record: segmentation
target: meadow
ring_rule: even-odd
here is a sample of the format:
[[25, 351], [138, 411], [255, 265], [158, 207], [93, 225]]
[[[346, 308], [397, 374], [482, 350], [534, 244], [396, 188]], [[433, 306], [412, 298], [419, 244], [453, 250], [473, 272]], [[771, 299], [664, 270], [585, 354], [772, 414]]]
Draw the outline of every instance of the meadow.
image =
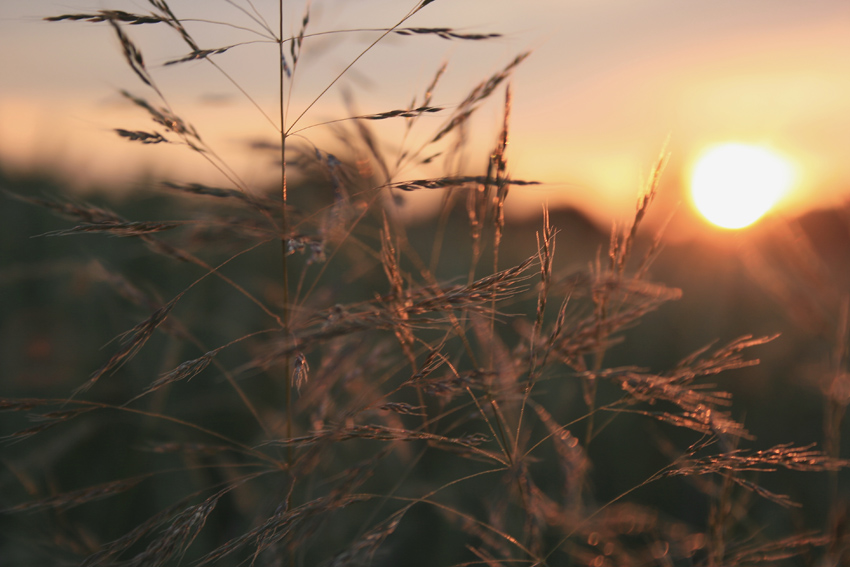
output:
[[[318, 145], [287, 106], [292, 85], [312, 69], [299, 67], [312, 35], [309, 3], [292, 36], [284, 33], [291, 23], [240, 2], [280, 69], [269, 88], [277, 94], [277, 108], [265, 110], [272, 136], [254, 150], [264, 155], [278, 182], [256, 186], [245, 182], [170, 101], [135, 34], [143, 26], [164, 27], [183, 47], [165, 65], [221, 67], [216, 58], [243, 45], [208, 45], [195, 38], [196, 29], [217, 23], [178, 18], [180, 5], [150, 0], [144, 12], [102, 11], [49, 15], [56, 25], [95, 24], [111, 28], [136, 81], [121, 94], [152, 125], [142, 130], [117, 125], [111, 134], [128, 144], [171, 146], [221, 173], [221, 185], [165, 180], [138, 182], [132, 192], [74, 194], [59, 177], [1, 171], [0, 355], [4, 376], [0, 398], [0, 565], [447, 565], [703, 566], [847, 564], [848, 556], [844, 415], [848, 401], [848, 210], [825, 211], [765, 226], [737, 249], [696, 242], [665, 246], [663, 233], [645, 230], [668, 158], [663, 152], [635, 196], [635, 217], [610, 229], [597, 227], [577, 210], [546, 210], [527, 222], [506, 222], [505, 206], [535, 180], [511, 178], [509, 149], [512, 74], [530, 54], [520, 52], [474, 84], [466, 96], [452, 104], [434, 103], [444, 68], [436, 61], [434, 79], [393, 108], [368, 114], [349, 113], [326, 125], [334, 140]], [[433, 37], [462, 44], [491, 41], [498, 33], [408, 26], [408, 20], [423, 10], [452, 12], [434, 0], [422, 0], [393, 27], [377, 31], [366, 53], [390, 35], [410, 42]], [[502, 109], [488, 153], [470, 156], [469, 130], [480, 108]], [[437, 215], [408, 223], [403, 210], [422, 191], [440, 195]], [[405, 178], [404, 171], [439, 163], [439, 176]], [[321, 105], [347, 67], [310, 105]], [[404, 134], [388, 142], [385, 124]]]

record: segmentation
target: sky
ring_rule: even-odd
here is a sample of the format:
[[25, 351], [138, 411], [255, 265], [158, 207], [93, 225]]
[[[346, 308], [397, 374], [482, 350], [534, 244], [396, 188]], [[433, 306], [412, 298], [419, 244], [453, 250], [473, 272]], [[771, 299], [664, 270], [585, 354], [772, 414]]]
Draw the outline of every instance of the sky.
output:
[[[671, 153], [659, 197], [661, 210], [679, 205], [680, 231], [693, 222], [687, 195], [688, 178], [696, 157], [715, 144], [734, 142], [765, 146], [794, 164], [795, 184], [777, 207], [782, 215], [843, 203], [850, 195], [850, 4], [841, 0], [453, 0], [435, 0], [405, 24], [411, 27], [439, 26], [469, 33], [501, 33], [502, 37], [487, 41], [448, 41], [433, 37], [389, 37], [371, 50], [298, 123], [306, 127], [344, 115], [342, 90], [350, 91], [361, 114], [405, 108], [414, 95], [419, 97], [444, 61], [448, 67], [434, 94], [433, 104], [451, 109], [474, 87], [526, 50], [533, 52], [513, 74], [509, 168], [513, 178], [543, 181], [539, 188], [514, 190], [509, 199], [514, 215], [539, 210], [543, 202], [581, 207], [602, 223], [624, 219], [633, 212], [635, 197], [663, 148]], [[156, 100], [125, 65], [115, 34], [105, 24], [43, 23], [43, 16], [108, 9], [147, 13], [149, 4], [141, 0], [1, 0], [0, 5], [0, 161], [8, 167], [48, 168], [70, 173], [79, 185], [97, 183], [118, 186], [142, 175], [225, 184], [223, 177], [191, 152], [136, 144], [116, 138], [112, 128], [150, 129], [149, 120], [118, 94], [121, 89]], [[246, 149], [249, 140], [274, 138], [274, 128], [229, 82], [204, 61], [164, 68], [167, 59], [186, 54], [188, 48], [166, 30], [137, 26], [127, 29], [176, 113], [193, 123], [246, 182], [258, 184], [268, 177], [268, 155]], [[379, 31], [308, 37], [292, 86], [288, 120], [300, 114], [333, 77], [380, 35]], [[416, 2], [404, 0], [312, 0], [308, 32], [394, 26]], [[274, 118], [277, 82], [275, 45], [253, 43], [219, 56], [215, 61]], [[206, 48], [258, 38], [253, 33], [193, 20], [224, 21], [246, 27], [257, 26], [225, 0], [171, 0], [170, 4]], [[468, 149], [470, 173], [483, 168], [502, 120], [503, 94], [481, 107]], [[406, 140], [400, 120], [376, 130], [394, 151], [439, 128], [442, 118], [427, 115]], [[286, 1], [285, 16], [290, 33], [297, 32], [306, 2]], [[317, 125], [301, 133], [313, 143], [326, 144], [331, 129]], [[269, 22], [276, 19], [276, 2], [253, 0]], [[406, 170], [399, 177], [434, 173]]]

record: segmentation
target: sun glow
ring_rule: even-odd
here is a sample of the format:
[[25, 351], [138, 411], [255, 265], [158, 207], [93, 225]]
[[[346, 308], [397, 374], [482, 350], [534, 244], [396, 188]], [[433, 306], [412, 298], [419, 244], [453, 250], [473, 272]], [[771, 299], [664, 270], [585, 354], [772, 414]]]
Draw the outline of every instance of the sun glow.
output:
[[791, 186], [794, 180], [794, 169], [788, 160], [764, 147], [732, 143], [728, 143], [711, 148], [698, 159], [691, 175], [691, 193], [694, 204], [701, 214], [714, 225], [729, 229], [738, 229], [752, 224], [769, 211]]

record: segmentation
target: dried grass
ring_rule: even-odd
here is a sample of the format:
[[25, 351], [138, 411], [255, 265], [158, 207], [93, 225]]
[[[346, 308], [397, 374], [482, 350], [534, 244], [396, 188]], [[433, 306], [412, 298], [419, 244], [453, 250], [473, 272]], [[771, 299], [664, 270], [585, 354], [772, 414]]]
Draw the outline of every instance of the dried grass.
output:
[[[313, 38], [326, 34], [308, 4], [292, 38], [272, 29], [253, 2], [228, 2], [254, 23], [253, 32], [275, 44], [280, 63], [278, 143], [265, 147], [277, 153], [282, 184], [272, 193], [246, 185], [169, 104], [126, 26], [164, 25], [191, 49], [164, 64], [203, 61], [228, 76], [216, 57], [243, 44], [201, 48], [191, 33], [197, 19], [179, 18], [165, 0], [150, 0], [150, 15], [107, 10], [46, 18], [109, 25], [118, 36], [126, 63], [152, 96], [121, 92], [164, 132], [116, 129], [117, 135], [140, 144], [183, 143], [223, 174], [225, 186], [164, 182], [179, 214], [185, 198], [195, 210], [191, 219], [137, 222], [95, 205], [11, 195], [79, 223], [49, 236], [91, 233], [137, 238], [156, 254], [202, 273], [188, 284], [154, 286], [102, 263], [88, 264], [89, 277], [149, 316], [125, 332], [100, 367], [63, 398], [0, 398], [0, 411], [35, 420], [12, 428], [2, 439], [37, 452], [52, 436], [83, 422], [96, 424], [98, 436], [116, 423], [133, 425], [132, 453], [146, 453], [133, 474], [67, 488], [13, 464], [31, 494], [5, 506], [4, 514], [39, 513], [57, 526], [57, 535], [43, 542], [82, 566], [211, 564], [385, 565], [415, 562], [410, 553], [450, 533], [445, 550], [433, 549], [421, 560], [454, 565], [725, 565], [778, 564], [807, 553], [840, 558], [847, 547], [836, 514], [831, 533], [801, 531], [772, 540], [740, 514], [753, 495], [785, 507], [795, 504], [790, 497], [766, 488], [761, 478], [782, 468], [807, 474], [839, 471], [849, 464], [839, 456], [841, 422], [846, 409], [847, 301], [838, 327], [825, 452], [812, 445], [781, 444], [761, 450], [726, 392], [705, 381], [759, 363], [747, 354], [776, 338], [744, 336], [722, 347], [706, 346], [663, 372], [612, 364], [612, 351], [645, 316], [680, 298], [683, 292], [648, 279], [662, 240], [656, 236], [641, 259], [635, 257], [667, 157], [662, 151], [626, 229], [612, 229], [607, 257], [564, 277], [556, 270], [558, 230], [545, 211], [536, 247], [504, 269], [508, 191], [537, 183], [511, 178], [508, 148], [512, 73], [530, 54], [522, 53], [452, 105], [431, 102], [446, 65], [440, 66], [418, 102], [371, 114], [356, 113], [321, 124], [297, 125], [354, 64], [388, 34], [474, 41], [497, 39], [500, 34], [401, 26], [433, 0], [422, 0], [367, 48], [292, 121], [285, 108]], [[596, 456], [619, 447], [602, 434], [616, 419], [652, 424], [653, 443], [665, 447], [666, 459], [652, 475], [615, 497], [600, 501], [593, 481]], [[406, 179], [401, 174], [409, 164], [458, 161], [472, 115], [496, 94], [504, 92], [501, 130], [481, 175], [459, 175], [452, 167], [436, 178]], [[433, 257], [424, 259], [393, 212], [393, 196], [419, 190], [444, 192], [443, 211], [431, 234]], [[698, 486], [707, 517], [692, 524], [630, 499], [635, 491], [659, 483], [676, 489]], [[153, 495], [132, 529], [110, 541], [101, 511], [146, 489]], [[420, 147], [392, 147], [374, 130], [387, 119], [405, 119], [407, 132], [425, 125], [424, 114], [447, 115]], [[332, 128], [352, 153], [292, 145], [314, 126]], [[467, 263], [447, 277], [437, 277], [442, 241], [463, 224], [464, 241], [451, 241], [451, 254]], [[329, 198], [312, 195], [308, 186], [287, 186], [287, 167], [314, 172]], [[251, 307], [227, 310], [223, 299], [207, 312], [190, 302], [212, 288]], [[279, 258], [269, 263], [265, 243], [280, 240]], [[425, 524], [414, 520], [420, 509], [435, 515]], [[466, 198], [465, 210], [455, 214], [456, 194]], [[167, 349], [151, 347], [158, 330]]]

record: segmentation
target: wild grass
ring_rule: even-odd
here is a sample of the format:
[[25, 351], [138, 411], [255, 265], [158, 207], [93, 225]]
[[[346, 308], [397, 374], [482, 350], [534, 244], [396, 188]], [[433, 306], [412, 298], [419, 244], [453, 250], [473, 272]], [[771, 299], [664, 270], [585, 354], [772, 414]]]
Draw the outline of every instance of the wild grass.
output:
[[[711, 382], [717, 375], [758, 364], [751, 351], [767, 348], [775, 336], [745, 336], [706, 346], [663, 371], [612, 363], [612, 352], [646, 316], [681, 298], [681, 291], [649, 279], [662, 240], [640, 241], [667, 157], [663, 152], [638, 198], [635, 215], [626, 226], [613, 228], [608, 246], [578, 269], [558, 270], [558, 250], [568, 247], [544, 210], [534, 248], [520, 251], [505, 240], [507, 195], [535, 182], [511, 178], [508, 151], [512, 73], [530, 55], [523, 52], [486, 77], [458, 102], [434, 103], [445, 66], [440, 66], [422, 95], [391, 110], [307, 125], [306, 111], [320, 104], [361, 58], [391, 34], [409, 40], [490, 41], [499, 34], [407, 26], [420, 11], [441, 9], [433, 0], [418, 2], [390, 29], [336, 31], [376, 37], [303, 110], [288, 107], [312, 37], [334, 35], [331, 29], [314, 31], [310, 4], [290, 37], [281, 1], [275, 27], [267, 6], [229, 1], [253, 22], [255, 33], [274, 49], [278, 114], [259, 107], [276, 138], [256, 150], [275, 152], [279, 182], [273, 190], [248, 185], [171, 104], [133, 36], [134, 26], [164, 26], [188, 48], [164, 66], [206, 64], [229, 76], [217, 57], [242, 45], [204, 46], [194, 37], [196, 25], [230, 25], [182, 16], [183, 6], [151, 0], [145, 14], [106, 9], [46, 18], [110, 26], [144, 94], [121, 93], [153, 122], [152, 130], [114, 129], [127, 144], [181, 144], [222, 175], [222, 186], [166, 181], [156, 190], [167, 199], [170, 220], [132, 220], [108, 208], [59, 197], [11, 196], [69, 219], [73, 225], [43, 234], [53, 237], [115, 236], [156, 267], [130, 275], [106, 261], [85, 264], [84, 275], [121, 300], [130, 314], [145, 313], [106, 346], [99, 366], [60, 396], [0, 398], [9, 457], [4, 460], [17, 485], [2, 511], [16, 540], [4, 547], [14, 564], [135, 565], [672, 565], [839, 564], [847, 546], [842, 531], [762, 525], [747, 518], [756, 498], [765, 500], [772, 516], [783, 517], [800, 504], [761, 481], [781, 468], [822, 478], [847, 466], [839, 451], [846, 376], [838, 372], [830, 386], [826, 448], [786, 443], [762, 448], [732, 407], [732, 396]], [[625, 478], [629, 487], [602, 497], [593, 483], [601, 456], [624, 447], [608, 433], [623, 421], [644, 438], [645, 462], [634, 463], [624, 454], [604, 476]], [[500, 131], [479, 172], [462, 168], [472, 116], [486, 103], [503, 106]], [[396, 213], [405, 193], [441, 191], [441, 212], [415, 235]], [[407, 132], [432, 126], [420, 145], [388, 144], [372, 127], [391, 120], [404, 121]], [[641, 501], [641, 490], [660, 484], [691, 506]], [[846, 371], [847, 303], [836, 341], [835, 367]], [[446, 170], [440, 176], [409, 179], [399, 172], [440, 161]], [[338, 147], [316, 147], [307, 134], [317, 128], [331, 129]], [[306, 181], [289, 184], [293, 169]]]

